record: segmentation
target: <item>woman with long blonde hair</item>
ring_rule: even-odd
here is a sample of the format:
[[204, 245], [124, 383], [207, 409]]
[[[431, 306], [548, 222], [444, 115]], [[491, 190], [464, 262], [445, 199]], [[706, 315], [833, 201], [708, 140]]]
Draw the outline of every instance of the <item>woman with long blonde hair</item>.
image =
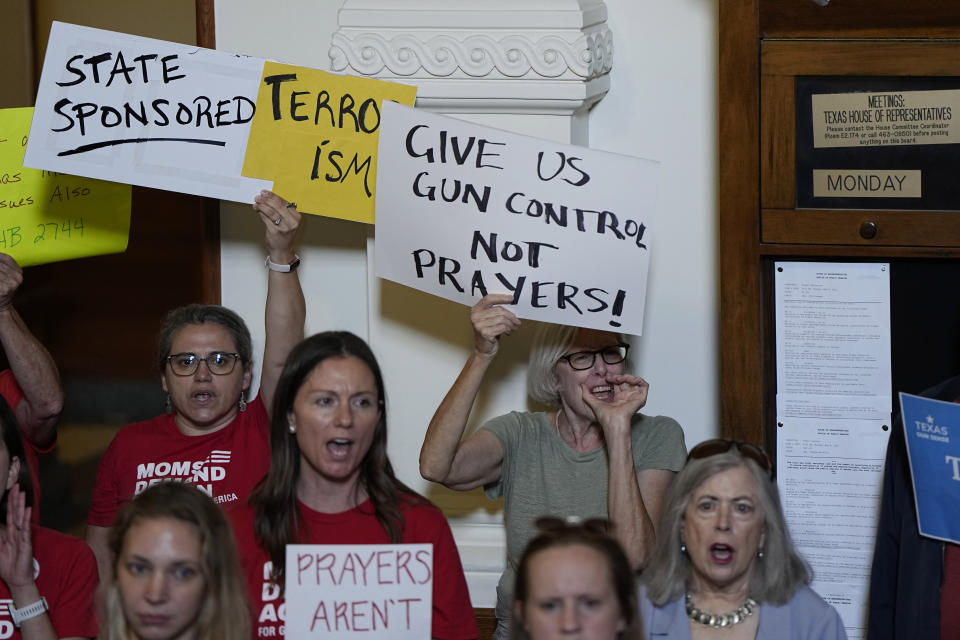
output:
[[110, 546], [113, 556], [113, 578], [107, 590], [107, 619], [104, 625], [108, 640], [220, 640], [249, 637], [249, 619], [243, 579], [230, 526], [222, 510], [201, 490], [182, 482], [165, 482], [149, 488], [122, 508], [111, 531]]

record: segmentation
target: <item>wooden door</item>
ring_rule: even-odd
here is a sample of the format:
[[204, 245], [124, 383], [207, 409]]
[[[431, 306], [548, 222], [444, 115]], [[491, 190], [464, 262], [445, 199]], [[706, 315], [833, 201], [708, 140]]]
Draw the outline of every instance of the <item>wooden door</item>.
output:
[[[721, 426], [725, 436], [764, 443], [772, 450], [775, 437], [775, 366], [772, 297], [772, 264], [779, 259], [832, 260], [893, 260], [903, 263], [902, 272], [916, 278], [948, 278], [960, 253], [960, 205], [909, 211], [867, 206], [810, 208], [797, 206], [797, 78], [884, 78], [893, 82], [916, 78], [959, 79], [960, 6], [928, 0], [905, 3], [897, 0], [833, 0], [823, 7], [809, 0], [720, 0], [719, 101], [719, 222], [721, 266]], [[898, 335], [908, 341], [915, 329], [904, 325]], [[953, 356], [939, 368], [947, 370], [960, 362]], [[952, 321], [944, 324], [943, 334], [958, 332]]]

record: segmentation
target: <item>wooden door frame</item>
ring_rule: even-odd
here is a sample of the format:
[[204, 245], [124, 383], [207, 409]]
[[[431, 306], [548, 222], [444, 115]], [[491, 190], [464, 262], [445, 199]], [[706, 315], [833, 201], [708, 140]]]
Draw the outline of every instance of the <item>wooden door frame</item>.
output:
[[[203, 243], [204, 249], [202, 257], [203, 285], [203, 294], [204, 302], [217, 305], [222, 301], [221, 280], [220, 226], [220, 200], [212, 198], [203, 198]], [[211, 49], [216, 49], [214, 0], [196, 0], [196, 37], [198, 46]]]
[[758, 338], [763, 335], [762, 328], [758, 209], [760, 202], [759, 134], [760, 130], [759, 97], [759, 0], [719, 0], [718, 93], [719, 97], [718, 124], [718, 227], [720, 263], [720, 365], [721, 433], [724, 437], [753, 442], [762, 442], [763, 388], [763, 350]]
[[[770, 217], [771, 229], [763, 229], [761, 179], [763, 168], [776, 165], [769, 145], [761, 145], [762, 57], [766, 43], [771, 51], [815, 45], [824, 56], [848, 46], [883, 42], [882, 48], [940, 41], [946, 47], [960, 38], [960, 5], [932, 0], [831, 0], [825, 7], [808, 0], [719, 0], [718, 137], [718, 235], [720, 259], [720, 366], [721, 432], [725, 437], [764, 443], [771, 451], [775, 444], [775, 367], [773, 313], [771, 299], [771, 261], [779, 256], [805, 259], [884, 258], [910, 257], [960, 259], [956, 230], [934, 242], [924, 242], [914, 233], [898, 233], [895, 241], [882, 246], [847, 240], [832, 243], [806, 229], [806, 239], [784, 230], [787, 222]], [[813, 213], [803, 221], [824, 220], [824, 215], [851, 220], [857, 211]], [[876, 212], [886, 228], [897, 228], [897, 212]], [[929, 211], [923, 215], [930, 226], [943, 225], [945, 215]], [[890, 68], [891, 75], [909, 72]], [[957, 75], [953, 70], [933, 72]]]

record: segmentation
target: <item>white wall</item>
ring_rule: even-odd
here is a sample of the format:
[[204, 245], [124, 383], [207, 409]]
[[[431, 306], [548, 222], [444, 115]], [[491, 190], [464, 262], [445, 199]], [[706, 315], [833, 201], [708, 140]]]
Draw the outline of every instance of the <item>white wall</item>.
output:
[[[674, 416], [684, 427], [688, 446], [719, 433], [716, 202], [716, 72], [717, 6], [712, 0], [606, 0], [615, 49], [610, 93], [588, 114], [589, 141], [592, 148], [658, 159], [662, 164], [658, 220], [654, 229], [644, 336], [635, 340], [635, 369], [652, 383], [646, 412]], [[471, 563], [487, 566], [493, 557], [503, 562], [497, 506], [477, 494], [456, 494], [421, 481], [416, 460], [426, 423], [466, 357], [470, 342], [467, 308], [389, 283], [378, 282], [369, 275], [368, 228], [358, 224], [312, 217], [303, 240], [301, 276], [308, 299], [308, 331], [347, 327], [370, 340], [384, 370], [390, 407], [390, 456], [402, 480], [429, 496], [451, 514], [459, 543], [482, 548], [464, 555], [475, 606], [492, 606], [493, 594], [487, 580], [471, 579]], [[341, 0], [217, 0], [217, 48], [328, 69], [327, 51]], [[259, 222], [245, 205], [222, 205], [222, 302], [241, 313], [250, 323], [258, 345], [262, 345], [262, 309], [265, 283]], [[506, 410], [525, 407], [523, 374], [530, 327], [511, 337], [475, 407], [474, 424]], [[557, 138], [555, 122], [542, 123], [542, 136]], [[483, 535], [482, 528], [496, 529], [496, 535]]]
[[589, 147], [660, 160], [662, 173], [656, 226], [654, 230], [643, 337], [637, 341], [639, 358], [634, 358], [637, 371], [651, 382], [650, 398], [644, 412], [674, 416], [684, 428], [688, 446], [719, 434], [719, 389], [717, 211], [717, 3], [710, 0], [607, 0], [609, 24], [614, 33], [614, 60], [609, 94], [590, 112]]
[[[305, 215], [300, 254], [304, 262], [299, 270], [307, 301], [307, 333], [330, 329], [346, 329], [366, 337], [368, 331], [366, 253], [366, 236], [372, 232], [366, 225]], [[337, 27], [337, 12], [343, 0], [279, 0], [268, 3], [257, 0], [218, 0], [215, 4], [217, 49], [323, 69], [329, 68], [328, 50], [331, 36]], [[262, 224], [250, 206], [227, 202], [221, 204], [221, 270], [222, 302], [242, 315], [250, 326], [256, 351], [263, 352], [263, 310], [266, 288]]]

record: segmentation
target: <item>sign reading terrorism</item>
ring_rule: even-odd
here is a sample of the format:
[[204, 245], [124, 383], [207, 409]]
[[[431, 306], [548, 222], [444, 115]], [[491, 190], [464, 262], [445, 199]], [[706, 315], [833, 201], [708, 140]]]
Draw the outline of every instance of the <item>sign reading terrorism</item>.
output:
[[376, 154], [381, 115], [380, 105], [387, 99], [412, 106], [416, 92], [415, 87], [370, 79], [336, 75], [312, 69], [266, 62], [257, 100], [258, 116], [253, 123], [243, 169], [244, 175], [273, 180], [276, 190], [297, 203], [302, 211], [369, 223], [373, 223], [376, 171]]

